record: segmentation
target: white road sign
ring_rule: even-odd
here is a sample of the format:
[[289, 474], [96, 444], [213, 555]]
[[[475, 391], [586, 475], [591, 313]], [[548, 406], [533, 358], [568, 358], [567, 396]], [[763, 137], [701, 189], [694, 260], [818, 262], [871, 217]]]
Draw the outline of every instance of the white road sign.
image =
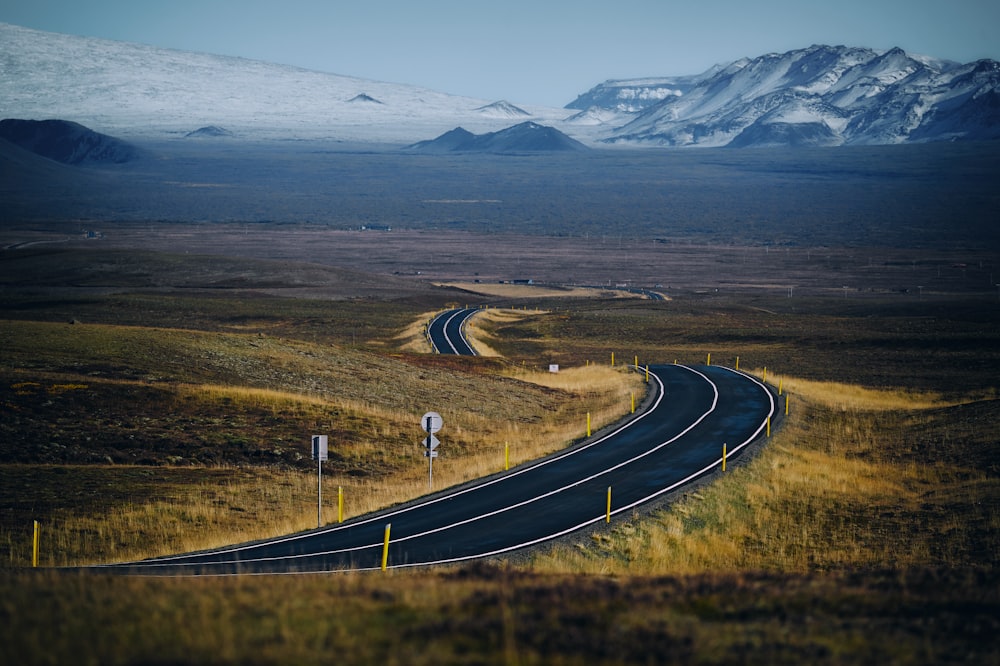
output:
[[441, 442], [433, 435], [428, 435], [428, 437], [423, 440], [422, 443], [424, 447], [430, 450], [436, 449]]
[[426, 432], [431, 433], [435, 433], [439, 431], [443, 424], [442, 416], [435, 412], [427, 412], [421, 419], [421, 428]]
[[435, 458], [439, 456], [439, 453], [435, 450], [424, 451], [424, 457]]
[[312, 458], [315, 460], [324, 461], [328, 460], [328, 435], [312, 435]]

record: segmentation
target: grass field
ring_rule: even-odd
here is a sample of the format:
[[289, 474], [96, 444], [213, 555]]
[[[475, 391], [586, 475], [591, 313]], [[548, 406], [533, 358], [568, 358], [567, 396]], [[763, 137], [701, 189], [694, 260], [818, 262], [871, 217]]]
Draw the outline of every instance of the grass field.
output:
[[[737, 289], [705, 292], [703, 274], [674, 287], [672, 301], [539, 297], [526, 309], [478, 314], [471, 333], [498, 356], [468, 359], [429, 355], [420, 349], [421, 326], [433, 312], [461, 299], [454, 291], [411, 286], [397, 298], [367, 285], [363, 294], [349, 277], [331, 287], [322, 275], [302, 288], [297, 266], [244, 260], [208, 266], [215, 284], [189, 287], [204, 261], [156, 253], [138, 261], [70, 249], [32, 255], [60, 261], [67, 271], [40, 285], [21, 254], [1, 256], [0, 349], [0, 663], [221, 664], [345, 663], [593, 664], [634, 663], [993, 663], [1000, 660], [1000, 470], [993, 457], [999, 429], [1000, 313], [995, 293], [963, 290], [921, 294], [836, 292], [830, 297]], [[584, 412], [593, 411], [605, 424], [625, 412], [639, 378], [622, 367], [634, 361], [702, 363], [710, 352], [714, 362], [745, 368], [790, 392], [790, 415], [760, 451], [709, 483], [650, 510], [515, 559], [441, 570], [375, 575], [149, 580], [54, 572], [50, 565], [116, 560], [245, 540], [315, 526], [315, 468], [309, 458], [309, 434], [326, 431], [336, 444], [324, 473], [326, 498], [345, 488], [348, 516], [413, 497], [427, 488], [416, 418], [429, 408], [441, 412], [447, 424], [434, 480], [453, 484], [500, 470], [506, 440], [517, 463], [581, 437]], [[32, 520], [42, 523], [42, 571], [29, 571]]]
[[373, 352], [257, 335], [88, 324], [5, 321], [1, 330], [9, 363], [0, 386], [2, 446], [5, 519], [0, 530], [0, 546], [12, 566], [30, 561], [24, 540], [11, 535], [37, 517], [39, 500], [47, 509], [48, 543], [44, 563], [62, 565], [136, 557], [214, 546], [308, 528], [315, 496], [309, 434], [326, 432], [333, 443], [326, 476], [330, 498], [342, 487], [350, 502], [348, 516], [413, 498], [426, 490], [421, 461], [419, 416], [434, 407], [447, 419], [437, 480], [447, 486], [501, 470], [506, 442], [511, 443], [513, 464], [543, 455], [582, 437], [588, 410], [596, 428], [626, 414], [632, 391], [643, 391], [638, 375], [605, 367], [567, 369], [556, 386], [549, 375], [493, 362]]

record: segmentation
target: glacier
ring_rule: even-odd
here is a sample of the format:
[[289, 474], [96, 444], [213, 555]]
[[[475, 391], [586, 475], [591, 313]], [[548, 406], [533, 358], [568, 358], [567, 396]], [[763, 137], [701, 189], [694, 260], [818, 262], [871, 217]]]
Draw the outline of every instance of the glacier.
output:
[[[1000, 138], [1000, 64], [992, 60], [961, 64], [897, 50], [880, 51], [859, 47], [819, 45], [719, 64], [698, 75], [607, 80], [560, 108], [469, 98], [400, 83], [382, 82], [251, 60], [45, 32], [0, 23], [0, 96], [4, 118], [68, 120], [122, 139], [182, 139], [207, 127], [226, 128], [216, 139], [303, 140], [407, 146], [461, 126], [474, 134], [493, 133], [525, 120], [552, 127], [586, 145], [625, 148], [805, 145], [868, 145]], [[213, 139], [201, 131], [199, 140]]]

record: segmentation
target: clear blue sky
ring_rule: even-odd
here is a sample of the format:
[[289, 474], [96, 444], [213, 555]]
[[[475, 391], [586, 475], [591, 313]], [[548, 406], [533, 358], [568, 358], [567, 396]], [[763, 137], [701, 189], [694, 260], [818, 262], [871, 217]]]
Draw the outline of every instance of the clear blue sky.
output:
[[966, 62], [982, 58], [1000, 59], [1000, 0], [700, 0], [691, 3], [672, 0], [494, 0], [281, 0], [0, 0], [0, 21], [48, 31], [115, 39], [172, 48], [246, 57], [358, 77], [419, 85], [441, 91], [492, 100], [504, 98], [516, 103], [562, 106], [604, 79], [700, 73], [715, 63], [804, 47], [816, 43], [887, 48], [897, 46], [914, 53]]

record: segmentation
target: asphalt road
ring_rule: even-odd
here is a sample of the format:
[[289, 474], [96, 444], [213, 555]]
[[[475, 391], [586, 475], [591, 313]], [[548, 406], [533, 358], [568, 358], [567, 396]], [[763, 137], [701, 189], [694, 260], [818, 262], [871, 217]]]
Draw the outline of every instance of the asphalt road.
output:
[[380, 569], [386, 529], [389, 525], [388, 568], [436, 565], [515, 552], [586, 528], [597, 529], [606, 522], [608, 487], [611, 491], [611, 516], [621, 515], [720, 468], [724, 443], [731, 458], [739, 455], [751, 442], [764, 435], [768, 419], [775, 415], [775, 399], [771, 391], [756, 379], [723, 367], [666, 365], [650, 367], [651, 389], [655, 390], [650, 407], [640, 415], [608, 433], [554, 455], [469, 486], [445, 492], [396, 508], [304, 533], [212, 551], [110, 566], [111, 571], [156, 575], [182, 575], [320, 572]]
[[446, 311], [436, 316], [429, 325], [428, 333], [435, 352], [445, 354], [478, 355], [465, 336], [463, 330], [466, 323], [480, 308], [459, 308]]

